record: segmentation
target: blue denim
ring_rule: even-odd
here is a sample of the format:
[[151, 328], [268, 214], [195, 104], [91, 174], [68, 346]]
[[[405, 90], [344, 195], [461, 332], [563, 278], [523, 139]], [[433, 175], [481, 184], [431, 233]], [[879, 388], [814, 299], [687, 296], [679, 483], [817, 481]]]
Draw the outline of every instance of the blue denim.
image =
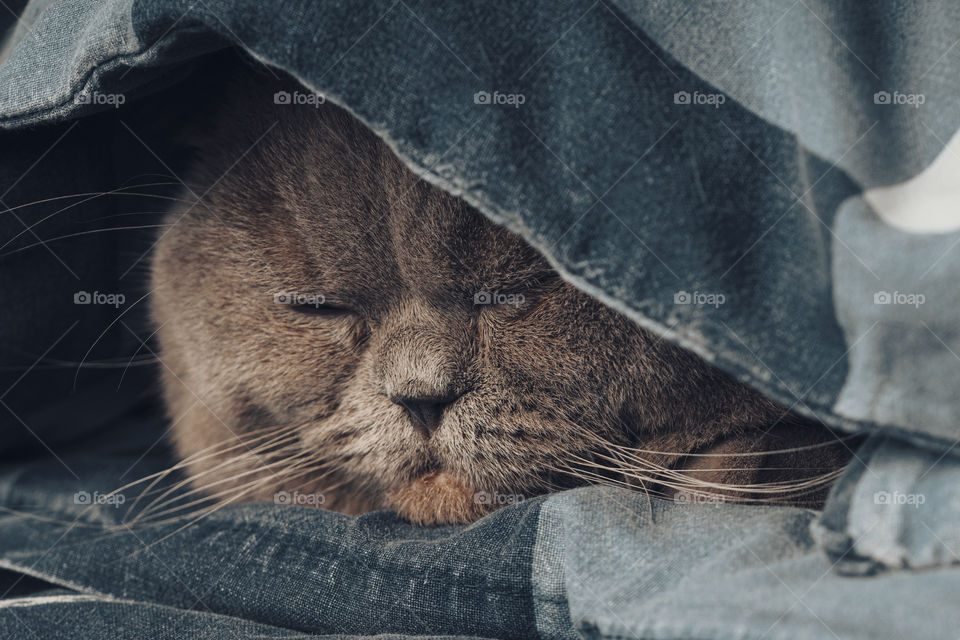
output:
[[891, 571], [864, 578], [832, 573], [830, 560], [815, 544], [809, 529], [818, 514], [810, 510], [715, 503], [676, 503], [608, 487], [589, 487], [523, 501], [498, 511], [469, 526], [415, 527], [384, 511], [353, 517], [307, 507], [257, 504], [227, 507], [181, 530], [187, 519], [165, 524], [121, 524], [140, 490], [127, 489], [124, 504], [76, 504], [75, 492], [106, 493], [117, 487], [117, 476], [134, 464], [130, 477], [141, 477], [171, 462], [158, 454], [141, 459], [90, 453], [64, 459], [80, 480], [55, 461], [15, 464], [0, 471], [0, 588], [17, 588], [0, 601], [0, 638], [118, 638], [347, 637], [375, 634], [424, 637], [547, 638], [826, 638], [951, 638], [959, 623], [960, 572], [949, 567], [920, 572]]
[[[317, 509], [256, 504], [223, 509], [178, 532], [189, 519], [163, 525], [121, 525], [139, 490], [124, 493], [128, 499], [119, 504], [75, 501], [76, 491], [104, 495], [117, 488], [116, 479], [135, 459], [99, 458], [92, 454], [65, 461], [84, 480], [79, 485], [57, 462], [18, 466], [0, 479], [4, 505], [15, 512], [0, 517], [1, 568], [70, 589], [71, 600], [45, 601], [35, 606], [52, 610], [49, 615], [77, 615], [78, 608], [90, 610], [93, 602], [110, 604], [108, 616], [124, 614], [144, 625], [164, 620], [177, 633], [168, 637], [191, 637], [192, 629], [207, 627], [246, 633], [276, 629], [318, 636], [392, 634], [498, 637], [536, 636], [530, 565], [536, 536], [539, 500], [529, 500], [518, 509], [501, 510], [474, 527], [415, 527], [384, 511], [356, 518]], [[14, 630], [21, 612], [16, 601], [9, 610], [0, 606], [0, 629]], [[132, 478], [164, 466], [159, 458], [147, 458]], [[45, 588], [19, 596], [18, 601], [47, 596]], [[38, 510], [33, 497], [43, 495], [44, 506]], [[78, 594], [92, 596], [92, 600], [75, 600]], [[124, 637], [139, 638], [133, 629]], [[29, 637], [10, 633], [1, 637]]]

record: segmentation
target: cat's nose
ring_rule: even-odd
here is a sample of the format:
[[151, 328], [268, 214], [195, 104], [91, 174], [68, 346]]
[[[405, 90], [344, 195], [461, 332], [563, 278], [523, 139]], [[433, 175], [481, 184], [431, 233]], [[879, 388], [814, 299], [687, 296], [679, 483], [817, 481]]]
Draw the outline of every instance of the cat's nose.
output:
[[425, 438], [429, 438], [440, 425], [445, 408], [455, 400], [455, 396], [426, 396], [392, 395], [389, 400], [405, 409], [413, 425]]

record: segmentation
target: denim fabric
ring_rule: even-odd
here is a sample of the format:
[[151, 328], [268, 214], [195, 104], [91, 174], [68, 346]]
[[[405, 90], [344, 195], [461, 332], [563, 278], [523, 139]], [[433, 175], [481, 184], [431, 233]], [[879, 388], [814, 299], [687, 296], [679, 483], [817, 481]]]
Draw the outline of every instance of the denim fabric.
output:
[[[74, 640], [79, 639], [142, 640], [146, 638], [182, 638], [194, 640], [219, 640], [227, 638], [287, 638], [327, 640], [357, 640], [371, 636], [343, 635], [317, 635], [252, 623], [234, 618], [134, 601], [105, 598], [89, 595], [45, 595], [6, 601], [0, 606], [0, 633], [5, 638], [36, 638]], [[385, 634], [376, 637], [387, 639], [425, 638], [420, 636]], [[444, 636], [431, 636], [437, 640]]]
[[[594, 487], [554, 495], [542, 505], [539, 522], [540, 530], [555, 532], [561, 552], [553, 555], [553, 571], [563, 574], [570, 614], [578, 630], [589, 638], [759, 638], [792, 640], [830, 638], [955, 638], [960, 612], [954, 604], [960, 596], [960, 572], [946, 567], [918, 573], [889, 572], [866, 578], [841, 576], [831, 570], [832, 562], [815, 547], [808, 528], [818, 515], [802, 509], [756, 507], [719, 503], [678, 503], [654, 499], [651, 506], [643, 495], [621, 490]], [[535, 581], [554, 579], [549, 573], [535, 574]]]
[[878, 435], [869, 439], [833, 490], [834, 497], [814, 531], [840, 571], [852, 574], [868, 574], [882, 567], [922, 568], [955, 562], [956, 549], [960, 548], [960, 529], [955, 524], [955, 513], [960, 505], [960, 485], [953, 481], [960, 464], [954, 457], [916, 446], [907, 446], [891, 438]]
[[[538, 247], [567, 280], [783, 403], [842, 429], [879, 434], [856, 457], [809, 537], [812, 512], [713, 505], [654, 505], [657, 524], [647, 523], [640, 498], [616, 494], [624, 509], [608, 510], [610, 493], [597, 489], [519, 505], [468, 528], [419, 531], [381, 513], [358, 519], [272, 506], [232, 508], [147, 550], [130, 533], [64, 532], [58, 524], [9, 516], [0, 521], [3, 566], [72, 590], [0, 608], [6, 632], [33, 615], [51, 637], [73, 627], [104, 638], [117, 620], [128, 620], [131, 635], [162, 619], [167, 638], [261, 633], [249, 624], [319, 634], [387, 632], [567, 638], [579, 632], [607, 637], [830, 637], [826, 627], [843, 637], [947, 636], [956, 627], [957, 569], [938, 568], [958, 561], [960, 465], [956, 448], [960, 398], [954, 391], [960, 342], [956, 328], [957, 210], [950, 170], [960, 118], [956, 3], [763, 0], [759, 2], [501, 2], [478, 7], [412, 1], [332, 2], [229, 0], [47, 0], [29, 4], [20, 23], [0, 13], [0, 26], [10, 34], [0, 51], [0, 233], [19, 253], [0, 253], [0, 306], [18, 311], [0, 318], [0, 427], [5, 445], [55, 451], [84, 442], [111, 459], [68, 461], [80, 478], [59, 475], [59, 464], [10, 466], [1, 487], [4, 505], [52, 517], [75, 518], [74, 491], [114, 488], [140, 430], [107, 439], [105, 428], [158, 421], [139, 401], [152, 375], [70, 367], [88, 359], [120, 358], [137, 348], [136, 308], [77, 307], [69, 302], [77, 290], [133, 291], [125, 269], [150, 248], [149, 238], [88, 236], [55, 247], [33, 247], [32, 224], [45, 236], [68, 235], [121, 207], [84, 202], [60, 216], [56, 202], [10, 208], [66, 193], [105, 190], [122, 168], [129, 177], [166, 163], [158, 150], [167, 131], [126, 121], [132, 105], [177, 82], [198, 57], [231, 44], [292, 75], [359, 116], [425, 179], [461, 196]], [[873, 574], [858, 581], [827, 572], [833, 562], [845, 573]], [[946, 180], [914, 181], [946, 166]], [[949, 213], [936, 227], [926, 221], [938, 207]], [[383, 606], [395, 596], [414, 609]]]
[[[713, 0], [685, 0], [669, 3], [617, 0], [616, 4], [642, 32], [651, 34], [668, 54], [751, 111], [783, 129], [795, 133], [809, 151], [838, 165], [864, 187], [901, 182], [920, 172], [942, 151], [944, 143], [958, 131], [956, 78], [960, 59], [951, 49], [956, 41], [956, 25], [960, 20], [960, 5], [949, 0], [863, 2], [856, 0], [767, 0], [756, 2]], [[873, 98], [879, 92], [923, 95], [923, 104], [902, 108]]]
[[511, 505], [469, 526], [417, 528], [384, 511], [353, 517], [305, 507], [266, 505], [229, 506], [184, 529], [187, 519], [163, 525], [117, 526], [139, 492], [130, 490], [122, 506], [76, 504], [75, 491], [110, 491], [121, 471], [136, 463], [130, 477], [139, 477], [170, 462], [158, 456], [97, 458], [91, 454], [66, 460], [81, 478], [79, 482], [54, 461], [25, 464], [0, 471], [0, 570], [0, 586], [7, 591], [18, 575], [32, 576], [13, 596], [0, 600], [1, 637], [141, 638], [334, 637], [380, 633], [421, 637], [556, 638], [825, 638], [953, 638], [960, 619], [955, 603], [960, 591], [960, 571], [945, 568], [921, 572], [887, 572], [864, 579], [831, 573], [831, 561], [815, 547], [808, 528], [818, 514], [802, 509], [754, 507], [710, 502], [674, 503], [606, 487], [588, 487]]
[[[917, 371], [918, 359], [925, 372], [941, 381], [952, 381], [960, 370], [959, 352], [952, 346], [960, 300], [955, 274], [960, 272], [960, 253], [952, 251], [960, 242], [960, 231], [931, 234], [903, 233], [877, 218], [862, 197], [848, 199], [840, 209], [834, 228], [840, 246], [833, 251], [833, 277], [835, 305], [849, 344], [850, 374], [838, 397], [835, 411], [846, 416], [864, 415], [879, 424], [905, 425], [901, 435], [920, 444], [936, 447], [936, 440], [955, 442], [960, 424], [960, 407], [955, 403], [956, 391], [951, 383], [937, 384]], [[876, 294], [901, 295], [903, 303], [874, 304]]]
[[[83, 480], [76, 480], [56, 462], [21, 464], [0, 474], [0, 568], [69, 588], [74, 597], [68, 600], [41, 600], [32, 604], [38, 616], [80, 616], [83, 610], [102, 611], [95, 603], [109, 604], [88, 637], [115, 637], [101, 634], [120, 616], [129, 615], [138, 629], [164, 621], [171, 628], [165, 638], [193, 638], [191, 629], [210, 629], [210, 637], [231, 637], [270, 627], [320, 636], [383, 633], [458, 637], [525, 638], [537, 635], [531, 585], [531, 565], [541, 499], [525, 500], [518, 508], [498, 511], [473, 526], [420, 528], [399, 520], [392, 513], [378, 512], [355, 518], [314, 508], [249, 505], [225, 508], [183, 529], [189, 518], [162, 525], [120, 525], [140, 491], [129, 491], [123, 504], [76, 502], [77, 491], [105, 494], [117, 488], [117, 479], [137, 458], [98, 458], [94, 453], [64, 460]], [[0, 628], [14, 629], [22, 611], [16, 601], [0, 607]], [[136, 479], [171, 462], [150, 456], [129, 475]], [[20, 598], [40, 598], [42, 593], [20, 594]], [[30, 637], [23, 633], [4, 637]]]

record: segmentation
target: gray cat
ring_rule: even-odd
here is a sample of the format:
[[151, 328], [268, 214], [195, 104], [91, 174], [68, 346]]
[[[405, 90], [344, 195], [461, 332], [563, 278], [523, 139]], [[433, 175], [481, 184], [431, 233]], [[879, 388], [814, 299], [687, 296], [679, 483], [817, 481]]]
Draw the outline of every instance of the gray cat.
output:
[[250, 73], [233, 83], [211, 128], [203, 136], [191, 186], [204, 202], [172, 209], [152, 262], [152, 310], [165, 366], [163, 383], [175, 447], [195, 488], [220, 504], [276, 498], [356, 513], [385, 507], [418, 524], [466, 523], [511, 500], [586, 482], [618, 483], [657, 495], [817, 505], [849, 452], [826, 427], [802, 419], [683, 350], [651, 334], [562, 280], [544, 259], [516, 235], [492, 223], [461, 200], [417, 178], [386, 145], [347, 112], [333, 105], [295, 105], [273, 100], [277, 91], [305, 92], [299, 85]]

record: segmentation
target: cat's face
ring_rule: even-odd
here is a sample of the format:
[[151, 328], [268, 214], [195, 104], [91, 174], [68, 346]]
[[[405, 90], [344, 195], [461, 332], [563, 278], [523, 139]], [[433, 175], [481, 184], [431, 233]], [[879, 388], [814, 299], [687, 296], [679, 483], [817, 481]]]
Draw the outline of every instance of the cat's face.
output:
[[[164, 365], [164, 382], [178, 453], [200, 460], [188, 468], [197, 485], [243, 499], [271, 500], [277, 491], [322, 497], [296, 500], [353, 512], [390, 507], [416, 523], [466, 522], [499, 505], [568, 483], [568, 475], [556, 472], [591, 457], [601, 441], [630, 444], [658, 441], [685, 452], [715, 441], [719, 435], [768, 418], [776, 407], [689, 355], [655, 338], [559, 278], [546, 261], [520, 239], [406, 169], [387, 146], [341, 109], [273, 104], [274, 86], [247, 86], [207, 144], [192, 184], [204, 203], [176, 207], [158, 244], [153, 267], [153, 307]], [[197, 453], [237, 436], [243, 441], [226, 454]]]

